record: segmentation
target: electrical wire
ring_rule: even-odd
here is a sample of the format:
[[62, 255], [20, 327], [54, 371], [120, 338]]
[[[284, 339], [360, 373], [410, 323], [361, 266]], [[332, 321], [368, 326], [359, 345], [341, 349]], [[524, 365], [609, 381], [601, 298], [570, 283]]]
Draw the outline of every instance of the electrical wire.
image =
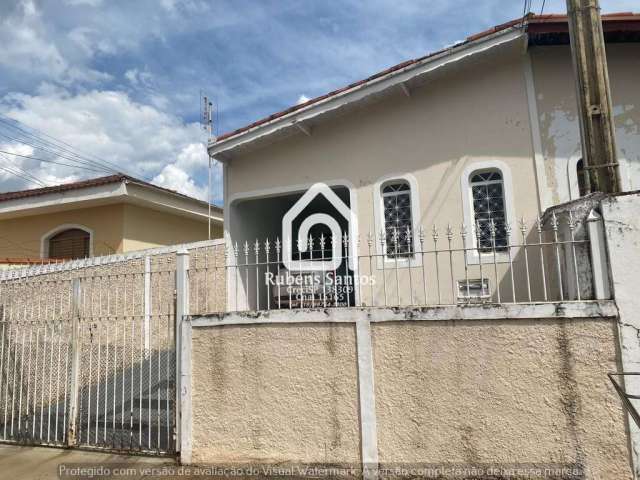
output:
[[[73, 151], [50, 142], [8, 123], [0, 118], [0, 123], [22, 133], [28, 139], [9, 135], [6, 133], [0, 133], [0, 135], [11, 140], [26, 144], [35, 148], [52, 153], [63, 158], [97, 168], [100, 168], [107, 172], [114, 172], [118, 170], [107, 166], [88, 158], [80, 155]], [[76, 158], [70, 158], [69, 155], [70, 155]], [[52, 148], [56, 150], [51, 150]]]
[[34, 183], [42, 187], [45, 187], [46, 185], [39, 182], [36, 182], [28, 176], [24, 175], [17, 171], [15, 171], [7, 167], [0, 165], [0, 170], [1, 170], [15, 176], [29, 183]]
[[47, 153], [50, 153], [58, 157], [86, 166], [99, 169], [106, 173], [117, 173], [117, 171], [112, 169], [108, 169], [99, 165], [94, 165], [94, 163], [86, 161], [81, 159], [77, 159], [71, 156], [63, 154], [47, 148], [39, 146], [30, 142], [14, 137], [5, 134], [0, 131], [0, 137], [10, 140], [32, 147], [33, 149], [40, 150]]
[[11, 159], [7, 157], [3, 154], [0, 154], [0, 157], [4, 159], [8, 164], [7, 168], [11, 167], [10, 168], [30, 177], [37, 183], [42, 184], [42, 186], [48, 186], [46, 182], [42, 180], [28, 171], [15, 164]]
[[546, 0], [542, 0], [542, 5], [540, 10], [540, 14], [539, 15], [541, 16], [543, 14], [546, 2]]
[[79, 168], [99, 173], [103, 173], [105, 172], [87, 167], [83, 167], [78, 165], [67, 164], [62, 162], [57, 162], [53, 160], [48, 160], [31, 156], [23, 155], [10, 152], [2, 150], [0, 150], [0, 153], [2, 153], [19, 157], [33, 160], [41, 162], [54, 164], [64, 166], [75, 168]]
[[[0, 115], [0, 123], [12, 129], [17, 131], [31, 139], [41, 146], [55, 149], [77, 158], [69, 159], [75, 161], [79, 161], [94, 168], [99, 168], [109, 173], [120, 172], [127, 172], [120, 166], [93, 154], [87, 154], [67, 143], [50, 135], [30, 127], [26, 127], [38, 134], [32, 133], [16, 125], [17, 121], [6, 116]], [[135, 175], [146, 180], [148, 176], [141, 174]], [[60, 156], [68, 159], [70, 158], [60, 155], [56, 152]], [[43, 137], [51, 139], [50, 141]]]
[[9, 162], [9, 165], [0, 166], [5, 172], [11, 173], [21, 178], [44, 187], [48, 186], [48, 184], [39, 178], [27, 171], [17, 166], [11, 162], [8, 158], [1, 154], [0, 156]]
[[[28, 127], [39, 135], [52, 139], [54, 141], [47, 140], [36, 135], [22, 128], [18, 127], [15, 123], [19, 123], [16, 120], [0, 115], [0, 122], [14, 129], [19, 131], [28, 136], [37, 140], [46, 145], [47, 144], [51, 145], [59, 149], [96, 163], [101, 162], [118, 170], [119, 166], [94, 155], [89, 155], [95, 160], [92, 160], [85, 154], [69, 144], [52, 136], [38, 130], [34, 128]], [[63, 145], [70, 148], [61, 147], [59, 144]]]

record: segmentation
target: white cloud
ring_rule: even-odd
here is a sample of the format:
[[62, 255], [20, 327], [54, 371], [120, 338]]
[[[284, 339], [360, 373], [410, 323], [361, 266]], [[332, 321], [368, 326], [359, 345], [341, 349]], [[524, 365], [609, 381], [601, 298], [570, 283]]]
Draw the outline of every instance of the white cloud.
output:
[[77, 6], [84, 5], [94, 7], [99, 6], [102, 4], [102, 0], [65, 0], [66, 5]]
[[[94, 91], [73, 95], [62, 89], [44, 87], [38, 95], [12, 94], [0, 100], [0, 113], [72, 145], [84, 154], [99, 158], [117, 165], [120, 170], [148, 179], [154, 178], [163, 185], [187, 194], [204, 198], [205, 192], [200, 185], [206, 185], [207, 158], [203, 144], [203, 134], [198, 124], [186, 124], [180, 119], [150, 106], [134, 102], [126, 93], [113, 91]], [[99, 176], [100, 173], [77, 170], [50, 164], [41, 164], [24, 158], [21, 167], [30, 169], [35, 175], [54, 183], [81, 177]], [[25, 150], [29, 146], [12, 144], [11, 148], [22, 148], [27, 154], [40, 157], [46, 154], [39, 150], [31, 151]], [[0, 189], [4, 189], [0, 180]]]
[[298, 105], [305, 103], [310, 100], [310, 98], [303, 94], [301, 94], [298, 99], [296, 103]]
[[152, 78], [152, 74], [147, 71], [141, 71], [137, 68], [133, 68], [126, 71], [124, 75], [127, 80], [134, 86], [143, 85], [150, 85]]
[[[31, 146], [22, 144], [10, 143], [4, 143], [0, 145], [0, 149], [4, 152], [9, 152], [4, 155], [9, 155], [13, 153], [18, 155], [25, 156], [29, 156], [33, 155], [34, 150]], [[18, 159], [22, 157], [13, 157], [11, 158]], [[14, 163], [18, 163], [15, 161], [14, 159]]]
[[[66, 85], [70, 85], [76, 82], [83, 82], [94, 83], [107, 80], [112, 77], [106, 73], [97, 71], [84, 65], [80, 62], [70, 62], [60, 49], [59, 44], [48, 32], [44, 17], [32, 1], [23, 1], [15, 4], [13, 9], [7, 8], [0, 20], [0, 43], [2, 47], [2, 55], [0, 55], [0, 67], [15, 74], [26, 76], [27, 78], [38, 77]], [[90, 30], [81, 28], [73, 30], [67, 37], [83, 50], [89, 58], [95, 49], [88, 37]]]
[[182, 193], [205, 201], [207, 196], [206, 192], [207, 188], [197, 186], [192, 178], [183, 170], [175, 164], [169, 164], [164, 167], [160, 173], [153, 178], [153, 183]]

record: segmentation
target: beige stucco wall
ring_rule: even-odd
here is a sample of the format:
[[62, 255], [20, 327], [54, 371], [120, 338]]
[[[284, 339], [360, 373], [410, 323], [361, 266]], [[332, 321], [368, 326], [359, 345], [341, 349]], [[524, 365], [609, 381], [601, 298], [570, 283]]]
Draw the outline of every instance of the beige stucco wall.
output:
[[[382, 464], [442, 464], [491, 465], [585, 466], [587, 479], [632, 479], [625, 418], [619, 401], [605, 374], [619, 368], [615, 319], [591, 318], [585, 319], [436, 321], [409, 321], [372, 324], [375, 400], [379, 459]], [[292, 324], [288, 325], [255, 325], [194, 328], [192, 353], [193, 463], [220, 463], [305, 462], [309, 463], [360, 462], [356, 351], [353, 325]]]
[[[399, 89], [396, 95], [352, 111], [334, 120], [314, 126], [310, 137], [301, 133], [261, 148], [255, 152], [235, 155], [228, 165], [226, 183], [229, 213], [227, 229], [239, 244], [267, 235], [238, 211], [238, 198], [272, 194], [274, 190], [303, 189], [317, 181], [350, 186], [360, 237], [360, 254], [367, 255], [367, 233], [379, 233], [383, 225], [374, 221], [374, 202], [379, 201], [376, 182], [408, 173], [416, 178], [418, 193], [417, 229], [421, 225], [426, 229], [425, 250], [435, 250], [430, 228], [435, 224], [439, 229], [438, 249], [447, 248], [446, 228], [450, 223], [454, 232], [452, 248], [462, 248], [463, 196], [461, 180], [466, 168], [479, 162], [500, 161], [509, 168], [512, 179], [513, 202], [506, 206], [515, 221], [524, 216], [530, 230], [538, 213], [538, 199], [531, 139], [522, 50], [486, 54], [481, 61], [460, 65], [454, 70], [434, 77], [427, 85], [413, 89], [409, 98]], [[435, 291], [435, 259], [432, 254], [424, 257], [430, 300], [425, 301], [422, 289], [415, 286], [424, 281], [421, 267], [412, 269], [411, 281], [406, 270], [400, 272], [400, 301], [393, 264], [387, 266], [386, 281], [382, 281], [383, 271], [364, 259], [360, 266], [363, 274], [376, 276], [377, 300], [373, 303], [366, 291], [362, 292], [365, 304], [383, 305], [384, 283], [390, 305], [410, 303], [408, 283], [414, 284], [414, 303], [434, 303], [440, 294], [440, 303], [455, 303], [452, 293], [452, 281], [465, 280], [464, 259], [459, 251], [453, 257], [453, 277], [447, 255], [438, 257], [442, 291]], [[497, 266], [498, 275], [490, 280], [492, 290], [501, 282], [502, 299], [512, 299], [508, 263]], [[516, 299], [526, 301], [525, 270], [522, 252], [514, 250], [513, 255], [518, 257], [515, 276], [520, 289]], [[531, 285], [535, 296], [541, 300], [541, 281]], [[516, 225], [512, 224], [514, 244], [522, 240]], [[473, 267], [468, 278], [480, 278], [479, 267]], [[247, 234], [242, 222], [252, 230]], [[466, 247], [470, 247], [471, 239], [468, 235]], [[279, 230], [280, 218], [274, 220]], [[377, 254], [375, 241], [372, 254]]]
[[[124, 251], [140, 250], [153, 247], [206, 240], [208, 236], [208, 225], [206, 221], [200, 221], [155, 210], [127, 204], [124, 208]], [[213, 223], [212, 228], [212, 238], [218, 238], [222, 236], [222, 227]]]
[[529, 218], [537, 212], [537, 197], [535, 184], [532, 180], [534, 172], [522, 59], [520, 53], [506, 53], [501, 56], [486, 56], [483, 63], [460, 68], [413, 91], [408, 99], [399, 88], [397, 95], [380, 102], [360, 108], [333, 121], [317, 125], [309, 137], [301, 133], [248, 154], [235, 156], [227, 169], [227, 195], [230, 200], [246, 192], [343, 180], [352, 185], [357, 196], [357, 212], [361, 231], [378, 231], [372, 225], [373, 184], [383, 176], [412, 172], [419, 182], [420, 206], [420, 221], [424, 226], [453, 224], [458, 227], [462, 220], [462, 195], [460, 191], [460, 178], [465, 167], [475, 161], [501, 160], [510, 167], [514, 180], [514, 190], [518, 192], [514, 211]]
[[230, 327], [193, 329], [193, 375], [193, 462], [198, 463], [252, 462], [259, 463], [292, 462], [358, 463], [360, 452], [354, 325], [313, 325]]
[[619, 401], [605, 374], [618, 369], [616, 326], [614, 320], [590, 319], [586, 320], [534, 321], [405, 323], [375, 324], [373, 330], [379, 455], [381, 462], [492, 464], [583, 464], [588, 470], [587, 479], [632, 479], [624, 418]]
[[[447, 247], [446, 228], [449, 223], [453, 228], [453, 248], [464, 247], [459, 232], [463, 217], [461, 178], [466, 167], [485, 161], [500, 161], [507, 165], [512, 175], [513, 202], [506, 203], [513, 229], [512, 243], [521, 243], [518, 221], [523, 217], [527, 223], [529, 242], [538, 242], [534, 224], [540, 209], [569, 199], [569, 184], [578, 178], [568, 176], [568, 163], [579, 158], [579, 136], [571, 59], [568, 46], [534, 47], [529, 49], [535, 92], [530, 105], [525, 80], [527, 55], [521, 48], [484, 54], [460, 64], [455, 69], [438, 73], [424, 86], [412, 88], [408, 98], [399, 87], [395, 95], [354, 108], [337, 118], [311, 125], [311, 136], [299, 132], [249, 152], [234, 153], [226, 169], [226, 192], [229, 208], [227, 229], [239, 243], [281, 234], [280, 219], [263, 214], [259, 202], [250, 207], [259, 212], [249, 220], [238, 199], [268, 197], [287, 191], [303, 191], [316, 181], [351, 186], [352, 208], [359, 219], [360, 255], [369, 255], [366, 233], [379, 233], [383, 225], [374, 219], [374, 203], [377, 199], [376, 181], [410, 173], [417, 181], [419, 211], [416, 222], [426, 228], [425, 250], [433, 250], [435, 246], [430, 234], [434, 223], [439, 229], [439, 250]], [[610, 44], [608, 51], [619, 150], [627, 187], [640, 183], [640, 141], [637, 79], [640, 75], [640, 46], [633, 44]], [[453, 259], [453, 276], [446, 255], [440, 257], [441, 293], [434, 290], [435, 258], [431, 256], [423, 261], [432, 289], [426, 302], [420, 288], [412, 300], [407, 293], [398, 297], [395, 272], [387, 273], [386, 283], [378, 266], [372, 271], [366, 258], [360, 266], [361, 274], [376, 276], [377, 285], [387, 284], [388, 304], [427, 303], [453, 303], [451, 283], [465, 278], [463, 255], [457, 252]], [[544, 159], [543, 199], [539, 199], [530, 122], [530, 106], [537, 107], [539, 128]], [[512, 298], [509, 264], [503, 263], [488, 275], [495, 301]], [[523, 252], [513, 249], [516, 300], [529, 301]], [[536, 273], [531, 286], [533, 299], [559, 298], [559, 292], [550, 290], [545, 298], [541, 277]], [[407, 292], [409, 283], [421, 282], [423, 274], [420, 267], [413, 270], [413, 279], [409, 280], [406, 269], [399, 274], [400, 291]], [[529, 249], [530, 270], [540, 271], [539, 249]], [[545, 273], [547, 287], [553, 285], [557, 274], [548, 268]], [[368, 305], [385, 303], [372, 300], [365, 290], [360, 298]], [[470, 268], [469, 279], [481, 277], [478, 266]], [[547, 261], [556, 254], [549, 248], [544, 254]], [[381, 300], [383, 288], [379, 288], [375, 296]], [[375, 241], [372, 253], [381, 254]], [[496, 284], [501, 287], [501, 299], [497, 297]], [[484, 263], [493, 263], [490, 255]]]
[[[195, 220], [181, 216], [128, 204], [117, 204], [104, 206], [80, 208], [59, 212], [34, 215], [10, 219], [0, 220], [0, 257], [21, 258], [41, 258], [41, 238], [56, 227], [66, 224], [81, 225], [93, 230], [93, 252], [94, 256], [126, 252], [150, 248], [204, 240], [208, 239], [207, 222]], [[213, 224], [212, 238], [222, 237], [222, 226]]]
[[[531, 54], [535, 82], [537, 106], [547, 181], [553, 203], [565, 202], [571, 198], [568, 174], [568, 163], [571, 159], [573, 164], [581, 155], [580, 138], [574, 78], [570, 48], [569, 46], [532, 47]], [[606, 48], [615, 118], [618, 155], [623, 162], [623, 185], [630, 190], [640, 188], [640, 96], [637, 80], [640, 76], [640, 44], [609, 44]]]
[[94, 255], [104, 255], [123, 251], [123, 205], [109, 205], [56, 212], [10, 219], [0, 220], [0, 257], [40, 258], [41, 248], [41, 238], [50, 231], [63, 224], [77, 224], [85, 226], [93, 230], [94, 234], [93, 247]]

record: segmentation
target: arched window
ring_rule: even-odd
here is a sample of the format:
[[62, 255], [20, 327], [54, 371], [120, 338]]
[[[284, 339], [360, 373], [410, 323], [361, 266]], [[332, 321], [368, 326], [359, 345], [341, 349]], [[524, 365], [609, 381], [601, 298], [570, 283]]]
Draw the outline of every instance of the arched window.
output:
[[382, 184], [381, 191], [384, 213], [384, 221], [386, 252], [386, 256], [390, 258], [405, 258], [413, 256], [413, 232], [411, 198], [411, 188], [408, 182], [404, 180], [395, 180]]
[[[497, 169], [489, 169], [485, 170], [478, 170], [471, 173], [469, 179], [469, 185], [473, 202], [473, 218], [479, 250], [485, 252], [495, 250], [504, 250], [507, 245], [506, 220], [504, 184], [502, 173]], [[491, 232], [495, 227], [495, 237]]]
[[587, 192], [586, 185], [586, 179], [585, 175], [587, 174], [585, 168], [583, 159], [579, 159], [576, 165], [576, 169], [578, 185], [578, 189], [580, 197], [584, 196]]
[[84, 230], [77, 228], [70, 228], [59, 232], [52, 236], [48, 240], [48, 258], [71, 259], [85, 258], [90, 256], [90, 233]]

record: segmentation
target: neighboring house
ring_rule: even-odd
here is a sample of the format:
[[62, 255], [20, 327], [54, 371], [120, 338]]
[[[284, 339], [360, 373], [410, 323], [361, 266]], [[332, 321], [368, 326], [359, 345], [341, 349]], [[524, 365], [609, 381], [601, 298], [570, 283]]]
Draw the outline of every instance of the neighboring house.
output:
[[[121, 174], [109, 176], [55, 186], [0, 194], [0, 258], [8, 257], [15, 263], [21, 259], [79, 258], [125, 252], [155, 247], [208, 239], [208, 206], [206, 202]], [[212, 206], [212, 238], [220, 237], [222, 233], [222, 209]]]
[[[533, 221], [548, 207], [580, 196], [580, 140], [574, 77], [566, 16], [529, 14], [526, 22], [516, 20], [473, 36], [460, 44], [418, 59], [407, 61], [346, 87], [275, 114], [212, 140], [208, 152], [224, 165], [225, 231], [233, 243], [283, 236], [282, 219], [313, 183], [324, 182], [351, 209], [357, 220], [360, 242], [351, 244], [352, 250], [367, 255], [366, 233], [385, 231], [387, 238], [381, 243], [375, 240], [374, 253], [387, 262], [406, 264], [412, 248], [418, 250], [418, 226], [440, 226], [440, 245], [447, 241], [442, 228], [450, 224], [458, 231], [462, 223], [471, 232], [480, 220], [487, 231], [488, 217], [498, 224], [496, 245], [499, 250], [506, 244], [504, 225], [508, 222], [519, 237], [518, 220], [525, 217], [529, 233], [533, 231]], [[625, 189], [640, 189], [640, 14], [623, 13], [603, 16], [615, 117], [618, 149]], [[389, 226], [411, 227], [414, 238], [400, 242], [397, 255], [389, 255]], [[326, 204], [319, 200], [299, 208], [309, 214], [328, 212]], [[479, 251], [490, 250], [489, 238], [480, 239]], [[468, 264], [478, 263], [478, 255], [469, 255]], [[460, 266], [453, 276], [465, 278]], [[469, 239], [476, 245], [475, 234]]]

